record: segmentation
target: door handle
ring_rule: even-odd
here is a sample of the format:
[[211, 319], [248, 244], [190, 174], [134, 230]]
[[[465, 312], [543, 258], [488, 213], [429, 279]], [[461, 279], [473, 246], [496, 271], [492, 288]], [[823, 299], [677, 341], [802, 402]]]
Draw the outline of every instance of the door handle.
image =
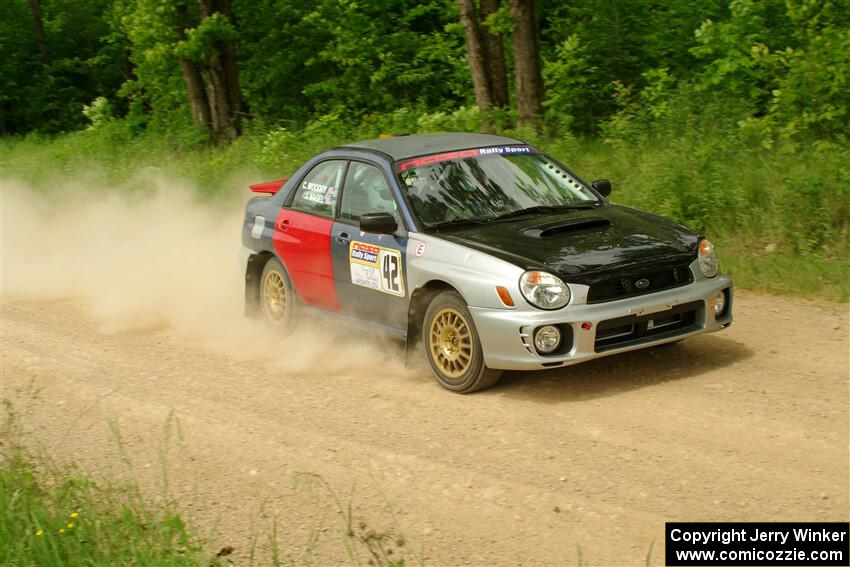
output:
[[278, 224], [278, 229], [282, 231], [286, 231], [290, 228], [291, 222], [289, 219], [282, 219]]
[[350, 235], [346, 232], [341, 232], [336, 236], [336, 240], [339, 244], [344, 245], [348, 245], [350, 242]]

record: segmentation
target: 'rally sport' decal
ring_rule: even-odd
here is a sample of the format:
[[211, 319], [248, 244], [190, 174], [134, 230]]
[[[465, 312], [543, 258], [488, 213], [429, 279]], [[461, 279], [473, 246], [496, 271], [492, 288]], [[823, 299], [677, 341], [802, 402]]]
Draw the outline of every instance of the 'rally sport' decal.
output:
[[409, 169], [446, 161], [482, 156], [486, 155], [521, 154], [538, 153], [533, 147], [525, 145], [510, 145], [508, 146], [501, 146], [471, 149], [447, 152], [423, 156], [408, 160], [397, 164], [398, 171], [403, 172]]

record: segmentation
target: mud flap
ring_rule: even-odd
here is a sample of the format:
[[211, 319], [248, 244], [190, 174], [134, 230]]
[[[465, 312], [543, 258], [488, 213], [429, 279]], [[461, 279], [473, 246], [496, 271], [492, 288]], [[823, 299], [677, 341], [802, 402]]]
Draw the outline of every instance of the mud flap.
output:
[[404, 359], [404, 364], [405, 368], [409, 368], [412, 366], [411, 359], [418, 343], [417, 337], [415, 335], [411, 337], [411, 333], [408, 333], [405, 338]]
[[256, 318], [260, 315], [259, 294], [259, 281], [262, 269], [269, 256], [263, 256], [260, 254], [253, 254], [247, 258], [245, 269], [244, 281], [245, 285], [244, 306], [244, 316], [248, 318]]

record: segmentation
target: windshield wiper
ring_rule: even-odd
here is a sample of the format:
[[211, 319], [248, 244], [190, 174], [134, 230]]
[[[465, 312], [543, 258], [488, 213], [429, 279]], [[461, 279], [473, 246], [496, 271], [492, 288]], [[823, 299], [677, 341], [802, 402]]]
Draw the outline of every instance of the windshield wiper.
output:
[[589, 203], [584, 204], [564, 205], [543, 205], [530, 207], [504, 213], [487, 220], [494, 222], [510, 219], [521, 216], [544, 213], [551, 213], [564, 210], [584, 210], [593, 209], [596, 205]]
[[427, 225], [426, 229], [435, 229], [456, 226], [471, 224], [483, 224], [491, 221], [489, 218], [474, 218], [460, 219], [455, 219], [431, 224]]

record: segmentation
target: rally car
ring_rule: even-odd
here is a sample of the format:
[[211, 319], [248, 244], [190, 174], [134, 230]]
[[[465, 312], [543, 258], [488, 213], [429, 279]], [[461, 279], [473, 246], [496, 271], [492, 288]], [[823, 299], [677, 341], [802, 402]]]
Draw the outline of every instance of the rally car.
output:
[[549, 155], [517, 139], [483, 134], [434, 134], [391, 137], [348, 144], [323, 152], [308, 161], [289, 178], [250, 186], [259, 195], [247, 203], [242, 237], [246, 311], [284, 327], [291, 326], [295, 309], [310, 308], [366, 322], [405, 339], [409, 348], [421, 348], [438, 383], [452, 391], [466, 393], [492, 386], [505, 369], [528, 370], [560, 367], [626, 351], [677, 341], [684, 337], [722, 329], [732, 322], [732, 281], [720, 273], [713, 245], [699, 233], [657, 216], [608, 202], [612, 184], [604, 179], [589, 184]]

